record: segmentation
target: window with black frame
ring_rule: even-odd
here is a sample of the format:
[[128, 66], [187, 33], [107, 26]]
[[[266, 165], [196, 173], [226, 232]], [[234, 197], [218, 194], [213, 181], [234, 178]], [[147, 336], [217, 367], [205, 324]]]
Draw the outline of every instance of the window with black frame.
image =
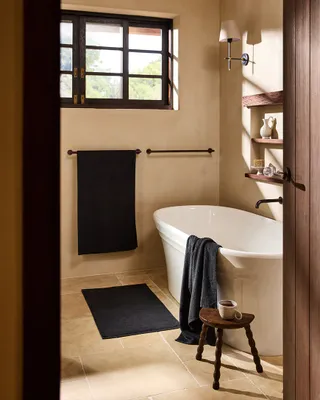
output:
[[63, 12], [60, 28], [60, 93], [62, 106], [69, 107], [134, 108], [161, 108], [170, 109], [172, 96], [172, 49], [172, 20], [140, 17], [68, 12]]

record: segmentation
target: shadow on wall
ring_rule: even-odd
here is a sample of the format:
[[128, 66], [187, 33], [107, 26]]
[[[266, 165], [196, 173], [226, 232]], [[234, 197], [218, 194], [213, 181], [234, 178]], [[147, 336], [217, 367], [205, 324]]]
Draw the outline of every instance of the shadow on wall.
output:
[[[242, 113], [251, 111], [242, 109], [242, 79], [241, 68], [237, 68], [237, 71], [233, 71], [234, 75], [232, 81], [238, 76], [240, 84], [235, 82], [232, 85], [232, 93], [221, 103], [224, 110], [224, 115], [221, 123], [222, 127], [221, 132], [221, 146], [220, 150], [221, 154], [221, 172], [220, 177], [221, 187], [221, 201], [222, 205], [226, 205], [250, 211], [254, 210], [255, 201], [265, 197], [265, 195], [256, 183], [244, 177], [244, 174], [250, 169], [251, 153], [251, 137], [248, 129], [244, 126]], [[269, 206], [265, 206], [259, 210], [259, 214], [269, 217], [274, 217], [272, 210]]]
[[[275, 206], [264, 205], [261, 209], [255, 210], [255, 204], [258, 199], [269, 197], [277, 197], [282, 194], [282, 188], [277, 185], [272, 185], [254, 182], [243, 175], [248, 172], [253, 158], [257, 158], [251, 147], [251, 137], [259, 135], [260, 114], [252, 117], [252, 112], [248, 109], [242, 107], [242, 96], [259, 93], [281, 90], [282, 64], [282, 2], [278, 0], [266, 0], [262, 1], [248, 0], [226, 0], [220, 4], [222, 20], [234, 19], [240, 30], [243, 41], [233, 43], [232, 50], [234, 57], [238, 57], [244, 52], [249, 52], [250, 58], [257, 63], [243, 68], [239, 62], [233, 62], [231, 71], [227, 71], [227, 63], [223, 58], [227, 50], [225, 45], [221, 43], [220, 70], [220, 91], [221, 109], [220, 150], [221, 154], [220, 163], [220, 204], [238, 208], [273, 218], [281, 219], [282, 209]], [[280, 164], [281, 154], [274, 152], [268, 155], [268, 159], [276, 161]], [[271, 68], [268, 68], [267, 63], [273, 57]], [[252, 75], [252, 79], [247, 77]], [[272, 108], [271, 113], [275, 112]]]
[[[250, 134], [243, 125], [242, 116], [242, 69], [240, 65], [236, 64], [232, 66], [232, 73], [227, 75], [227, 80], [222, 83], [223, 90], [229, 95], [223, 95], [221, 99], [221, 108], [223, 112], [221, 119], [221, 135], [220, 158], [221, 172], [220, 177], [221, 205], [225, 205], [250, 211], [252, 210], [246, 199], [246, 194], [250, 191], [250, 197], [258, 199], [262, 198], [263, 196], [257, 185], [244, 177], [245, 172], [248, 172], [248, 164], [243, 156], [243, 146], [250, 147]], [[224, 63], [223, 67], [228, 68]]]
[[237, 23], [241, 32], [245, 32], [247, 31], [251, 42], [247, 44], [255, 44], [260, 43], [259, 36], [261, 39], [261, 31], [274, 30], [282, 29], [283, 23], [282, 13], [274, 12], [279, 9], [280, 0], [266, 0], [262, 1], [242, 0], [241, 1], [227, 0], [222, 3], [222, 11], [223, 19], [233, 19], [237, 20]]
[[243, 82], [247, 84], [252, 87], [252, 91], [253, 90], [257, 93], [262, 93], [267, 92], [267, 89], [259, 85], [255, 82], [251, 80], [244, 76], [242, 76], [242, 78]]
[[242, 87], [243, 79], [241, 67], [238, 66], [232, 69], [232, 76], [229, 74], [231, 82], [229, 86], [233, 88], [228, 90], [229, 95], [223, 98], [221, 105], [223, 112], [221, 119], [220, 174], [220, 204], [223, 205], [242, 209], [250, 212], [254, 212], [267, 217], [275, 218], [276, 216], [269, 205], [264, 205], [257, 211], [254, 207], [257, 200], [269, 197], [279, 197], [271, 193], [275, 190], [272, 185], [262, 184], [269, 187], [261, 189], [257, 183], [244, 177], [245, 173], [250, 170], [251, 158], [251, 141], [250, 128], [251, 122], [247, 128], [243, 118], [243, 113], [250, 113], [250, 110], [242, 108]]

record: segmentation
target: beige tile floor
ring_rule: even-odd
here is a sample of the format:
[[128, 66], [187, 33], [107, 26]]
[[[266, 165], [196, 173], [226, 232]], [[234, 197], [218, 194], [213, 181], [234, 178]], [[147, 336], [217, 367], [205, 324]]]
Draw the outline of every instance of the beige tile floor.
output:
[[92, 276], [93, 277], [63, 279], [61, 287], [62, 299], [62, 309], [61, 313], [62, 325], [61, 339], [62, 351], [61, 382], [61, 400], [238, 400], [261, 399], [282, 400], [282, 357], [269, 357], [262, 361], [265, 373], [261, 374], [256, 373], [254, 364], [250, 355], [224, 346], [221, 371], [220, 390], [215, 392], [212, 388], [214, 349], [206, 345], [202, 362], [195, 360], [196, 346], [183, 345], [175, 341], [179, 330], [167, 331], [107, 340], [102, 340], [81, 292], [82, 288], [107, 287], [142, 283], [146, 283], [171, 312], [178, 319], [178, 304], [171, 296], [167, 287], [167, 281], [164, 271], [139, 271], [135, 273]]

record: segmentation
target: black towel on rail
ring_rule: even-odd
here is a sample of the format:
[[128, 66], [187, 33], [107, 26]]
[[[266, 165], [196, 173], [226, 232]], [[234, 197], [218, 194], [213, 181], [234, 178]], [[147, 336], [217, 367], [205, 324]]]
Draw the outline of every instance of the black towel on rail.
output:
[[78, 255], [115, 252], [132, 250], [137, 248], [137, 241], [135, 217], [135, 176], [136, 154], [134, 150], [124, 151], [77, 151], [78, 180]]

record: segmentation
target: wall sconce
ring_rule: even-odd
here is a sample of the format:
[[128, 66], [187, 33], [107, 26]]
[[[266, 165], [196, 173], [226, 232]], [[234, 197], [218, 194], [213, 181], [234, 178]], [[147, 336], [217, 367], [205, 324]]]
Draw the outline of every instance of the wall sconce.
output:
[[242, 54], [241, 58], [233, 58], [231, 55], [231, 43], [233, 42], [240, 41], [241, 39], [240, 32], [234, 20], [226, 20], [228, 21], [223, 21], [221, 24], [221, 28], [219, 41], [222, 42], [227, 42], [228, 46], [228, 50], [227, 57], [224, 59], [228, 60], [228, 69], [230, 72], [231, 68], [231, 63], [233, 60], [236, 61], [241, 61], [242, 65], [247, 66], [249, 63], [249, 55], [246, 53]]

